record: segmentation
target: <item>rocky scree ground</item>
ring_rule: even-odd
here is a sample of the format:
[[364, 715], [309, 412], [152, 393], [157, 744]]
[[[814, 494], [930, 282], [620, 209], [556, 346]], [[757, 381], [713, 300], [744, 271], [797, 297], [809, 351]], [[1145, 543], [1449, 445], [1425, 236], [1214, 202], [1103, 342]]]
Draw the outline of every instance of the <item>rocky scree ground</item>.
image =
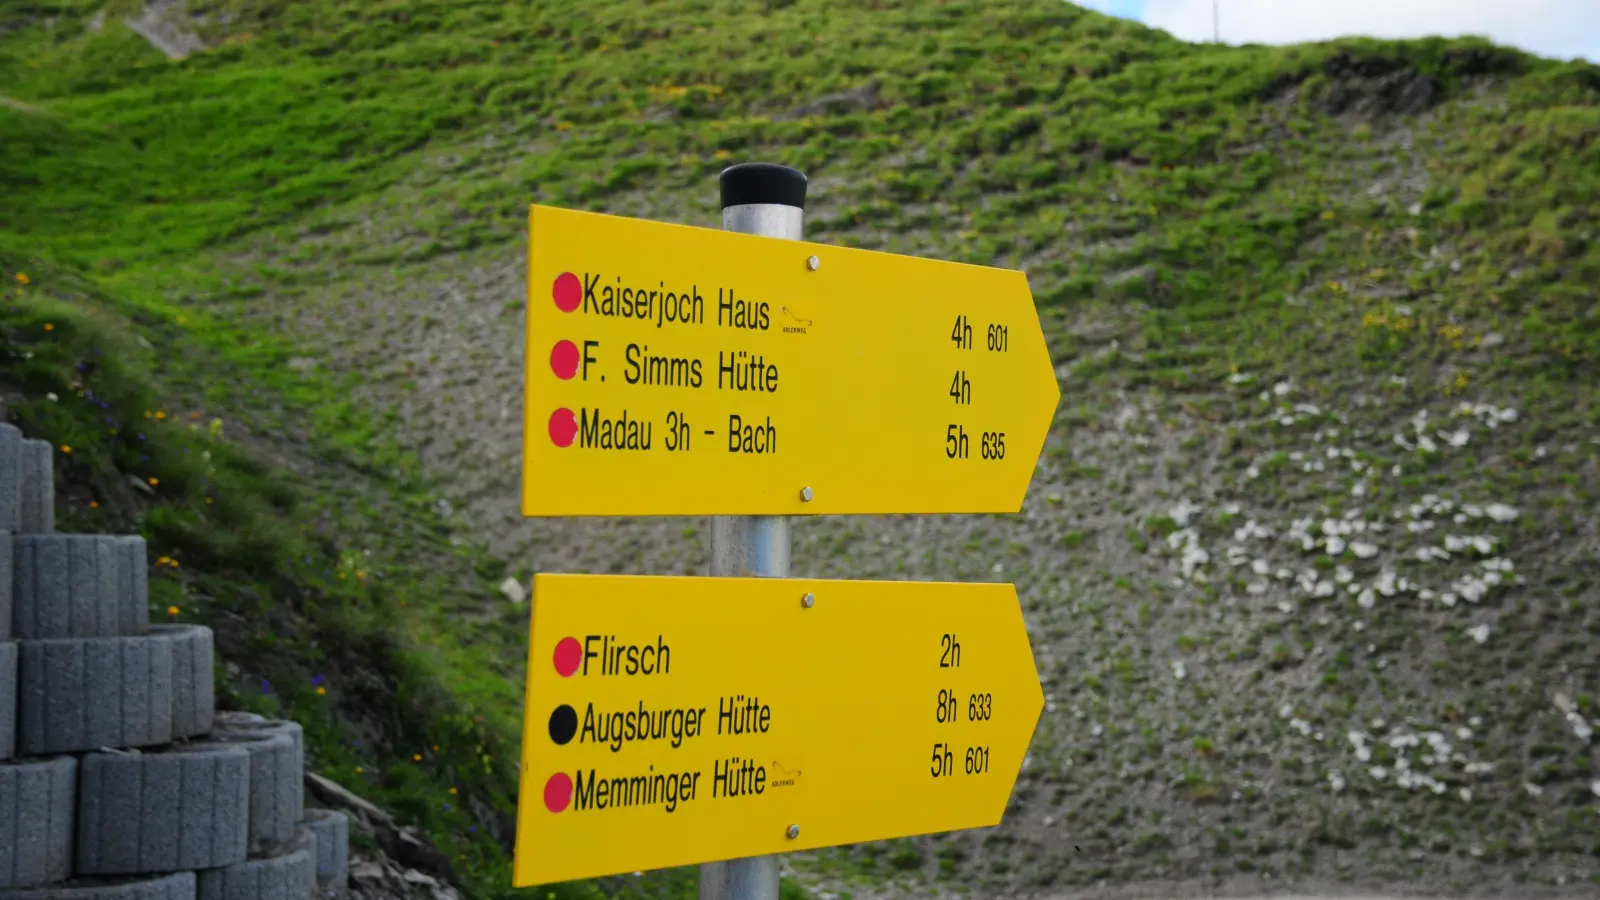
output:
[[[338, 485], [351, 470], [295, 447], [294, 434], [348, 449], [380, 432], [416, 454], [367, 457], [365, 479], [415, 472], [440, 496], [409, 495], [403, 521], [450, 523], [454, 541], [486, 540], [492, 560], [462, 579], [445, 642], [469, 622], [490, 672], [519, 684], [519, 608], [480, 583], [534, 571], [703, 572], [703, 522], [674, 520], [522, 521], [515, 508], [527, 201], [713, 226], [716, 168], [738, 159], [778, 159], [812, 174], [808, 236], [820, 241], [1027, 269], [1062, 381], [1063, 404], [1024, 509], [1018, 516], [809, 519], [795, 522], [797, 575], [1015, 581], [1023, 598], [1049, 705], [1002, 827], [792, 857], [795, 874], [829, 896], [1036, 895], [1157, 880], [1216, 885], [1403, 885], [1443, 891], [1592, 892], [1600, 849], [1600, 766], [1596, 754], [1595, 464], [1596, 228], [1600, 75], [1472, 42], [1354, 43], [1282, 50], [1192, 47], [1067, 6], [1020, 3], [905, 8], [790, 3], [729, 16], [693, 6], [671, 24], [645, 23], [625, 4], [593, 4], [559, 23], [544, 7], [459, 7], [444, 21], [401, 3], [324, 29], [306, 12], [251, 6], [188, 67], [74, 95], [36, 75], [22, 99], [91, 117], [118, 95], [249, 72], [293, 83], [283, 53], [309, 53], [353, 92], [347, 112], [416, 151], [395, 156], [351, 132], [337, 154], [286, 141], [282, 174], [254, 198], [262, 228], [245, 235], [169, 185], [210, 231], [172, 232], [158, 250], [122, 243], [142, 225], [121, 214], [110, 237], [87, 237], [46, 219], [22, 233], [37, 245], [99, 264], [101, 283], [262, 382], [255, 396], [205, 385], [212, 406], [261, 425], [249, 439], [320, 485]], [[323, 507], [321, 526], [348, 546], [379, 546], [395, 518], [362, 505], [358, 480], [352, 508]], [[446, 683], [515, 721], [515, 695], [469, 679], [463, 640], [437, 663]], [[125, 55], [137, 69], [155, 65], [109, 35], [61, 39], [29, 60]], [[389, 117], [432, 84], [422, 125]], [[197, 379], [169, 359], [162, 377], [193, 394]], [[168, 144], [150, 114], [122, 126]], [[307, 100], [287, 118], [323, 114]], [[112, 152], [83, 136], [84, 155]]]

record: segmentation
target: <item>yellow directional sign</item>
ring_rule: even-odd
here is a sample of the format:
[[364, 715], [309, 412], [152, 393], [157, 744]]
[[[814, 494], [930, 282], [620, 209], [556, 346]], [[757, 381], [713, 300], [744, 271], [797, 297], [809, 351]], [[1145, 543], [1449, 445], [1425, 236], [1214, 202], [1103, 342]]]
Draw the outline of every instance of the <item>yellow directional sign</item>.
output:
[[528, 516], [946, 513], [1014, 512], [1019, 510], [1058, 402], [1059, 388], [1025, 276], [1020, 272], [535, 206], [531, 210], [523, 463], [523, 513]]
[[987, 584], [540, 574], [534, 578], [514, 887], [999, 824], [1040, 714], [1043, 696], [1015, 590], [1011, 584]]

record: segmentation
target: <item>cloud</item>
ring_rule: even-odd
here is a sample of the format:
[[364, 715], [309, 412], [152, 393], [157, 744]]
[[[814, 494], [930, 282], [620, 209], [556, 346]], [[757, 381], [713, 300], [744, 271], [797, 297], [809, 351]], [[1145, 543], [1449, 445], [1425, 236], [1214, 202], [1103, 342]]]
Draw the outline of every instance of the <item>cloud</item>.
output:
[[[1216, 0], [1220, 11], [1220, 32], [1224, 42], [1278, 44], [1327, 40], [1343, 36], [1358, 35], [1382, 38], [1477, 35], [1545, 56], [1567, 59], [1581, 57], [1600, 63], [1600, 0]], [[1188, 41], [1209, 41], [1213, 33], [1213, 0], [1142, 0], [1142, 22]], [[1113, 0], [1093, 4], [1107, 9], [1127, 5]]]

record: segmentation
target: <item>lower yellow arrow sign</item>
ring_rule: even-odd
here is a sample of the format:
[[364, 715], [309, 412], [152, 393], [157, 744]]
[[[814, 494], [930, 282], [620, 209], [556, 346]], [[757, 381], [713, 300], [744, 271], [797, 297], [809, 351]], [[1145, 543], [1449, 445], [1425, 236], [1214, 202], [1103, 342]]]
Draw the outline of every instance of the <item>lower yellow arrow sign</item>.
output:
[[514, 884], [521, 887], [603, 875], [999, 824], [1043, 705], [1043, 697], [1015, 590], [1011, 584], [982, 584], [634, 576], [537, 575], [534, 584]]

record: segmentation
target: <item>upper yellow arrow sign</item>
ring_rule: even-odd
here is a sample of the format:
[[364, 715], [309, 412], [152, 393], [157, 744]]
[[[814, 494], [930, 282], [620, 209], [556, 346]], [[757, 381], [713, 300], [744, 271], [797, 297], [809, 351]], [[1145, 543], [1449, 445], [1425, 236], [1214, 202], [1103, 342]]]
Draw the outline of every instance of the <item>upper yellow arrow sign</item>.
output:
[[539, 575], [534, 578], [514, 887], [999, 824], [1043, 706], [1043, 695], [1013, 585], [649, 576]]
[[536, 206], [531, 210], [523, 464], [523, 513], [528, 516], [948, 513], [1016, 512], [1020, 508], [1059, 399], [1059, 388], [1024, 274], [1012, 271]]

